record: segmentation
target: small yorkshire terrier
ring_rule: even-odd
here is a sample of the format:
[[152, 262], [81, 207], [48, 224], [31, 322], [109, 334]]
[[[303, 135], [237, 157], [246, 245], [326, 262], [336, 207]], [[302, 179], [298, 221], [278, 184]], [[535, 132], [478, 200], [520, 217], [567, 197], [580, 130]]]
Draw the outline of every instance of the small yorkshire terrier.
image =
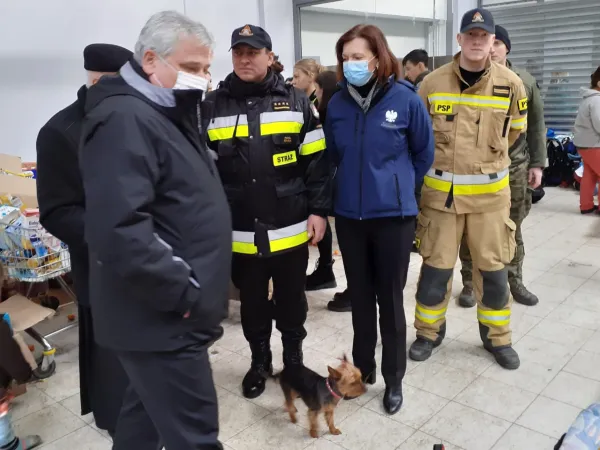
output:
[[292, 423], [297, 423], [296, 414], [297, 410], [294, 404], [295, 398], [301, 398], [308, 408], [308, 415], [310, 426], [310, 437], [319, 438], [318, 416], [323, 411], [331, 435], [338, 435], [342, 432], [334, 426], [334, 411], [339, 401], [345, 398], [355, 398], [365, 393], [367, 389], [362, 380], [361, 371], [349, 362], [345, 354], [341, 365], [337, 368], [328, 367], [329, 377], [325, 378], [305, 366], [286, 366], [282, 372], [274, 377], [278, 379], [285, 397], [286, 407]]

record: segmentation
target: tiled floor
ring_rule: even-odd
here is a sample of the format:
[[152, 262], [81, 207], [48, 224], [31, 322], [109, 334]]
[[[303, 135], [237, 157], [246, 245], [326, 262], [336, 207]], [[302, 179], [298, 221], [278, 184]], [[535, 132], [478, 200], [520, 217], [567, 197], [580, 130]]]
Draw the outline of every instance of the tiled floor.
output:
[[[435, 443], [444, 442], [450, 450], [550, 450], [582, 409], [600, 398], [600, 217], [582, 217], [578, 212], [578, 196], [572, 191], [549, 189], [546, 198], [534, 208], [523, 226], [526, 245], [525, 282], [541, 299], [541, 304], [531, 309], [515, 304], [513, 315], [514, 343], [522, 358], [522, 366], [517, 372], [500, 369], [481, 347], [474, 310], [464, 310], [452, 305], [448, 313], [448, 338], [429, 361], [420, 364], [409, 361], [405, 385], [405, 403], [401, 412], [389, 418], [381, 409], [382, 379], [363, 397], [342, 403], [336, 411], [336, 424], [344, 433], [335, 437], [326, 432], [317, 441], [308, 437], [305, 409], [299, 405], [301, 419], [299, 425], [292, 425], [282, 407], [282, 395], [278, 386], [270, 382], [264, 395], [253, 401], [243, 399], [240, 392], [240, 382], [249, 365], [249, 352], [241, 331], [239, 305], [233, 302], [224, 337], [211, 351], [215, 381], [218, 387], [221, 419], [221, 437], [228, 449], [242, 450], [295, 449], [330, 450], [396, 449], [401, 450], [430, 450]], [[95, 429], [89, 417], [78, 417], [77, 332], [73, 330], [53, 339], [59, 350], [58, 373], [45, 382], [31, 386], [28, 393], [17, 400], [14, 412], [18, 431], [40, 433], [45, 441], [44, 450], [109, 450], [109, 440]], [[305, 359], [308, 366], [322, 373], [344, 353], [351, 351], [352, 333], [350, 313], [328, 313], [326, 304], [335, 290], [309, 293], [310, 312], [308, 320]], [[413, 255], [406, 292], [406, 314], [411, 324], [420, 257]], [[281, 366], [281, 344], [278, 336], [273, 336], [276, 366]], [[339, 261], [335, 268], [341, 289], [345, 284], [342, 265]], [[459, 277], [454, 284], [455, 295], [462, 288]], [[415, 329], [409, 326], [409, 343], [413, 341]]]

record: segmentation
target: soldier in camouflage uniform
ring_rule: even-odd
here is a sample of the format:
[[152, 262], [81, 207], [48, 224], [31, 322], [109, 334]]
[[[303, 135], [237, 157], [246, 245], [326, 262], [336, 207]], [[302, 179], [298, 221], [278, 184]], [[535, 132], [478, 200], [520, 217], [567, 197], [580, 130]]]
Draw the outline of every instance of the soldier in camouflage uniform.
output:
[[[514, 68], [506, 58], [511, 49], [511, 45], [508, 33], [502, 26], [496, 26], [496, 39], [492, 52], [492, 58], [494, 62], [505, 65], [510, 68], [523, 80], [528, 96], [528, 115], [527, 132], [521, 135], [510, 149], [509, 154], [511, 159], [510, 174], [511, 204], [510, 217], [515, 223], [517, 227], [515, 236], [517, 244], [516, 252], [511, 264], [507, 266], [511, 293], [515, 301], [524, 305], [533, 306], [539, 302], [537, 296], [527, 290], [522, 281], [522, 269], [525, 253], [521, 227], [523, 221], [530, 212], [532, 197], [531, 192], [541, 184], [542, 170], [546, 163], [546, 131], [543, 113], [543, 104], [537, 82], [529, 73], [523, 70]], [[472, 284], [472, 259], [464, 236], [459, 253], [462, 265], [461, 272], [464, 286], [458, 300], [459, 305], [463, 307], [473, 307], [475, 303]]]

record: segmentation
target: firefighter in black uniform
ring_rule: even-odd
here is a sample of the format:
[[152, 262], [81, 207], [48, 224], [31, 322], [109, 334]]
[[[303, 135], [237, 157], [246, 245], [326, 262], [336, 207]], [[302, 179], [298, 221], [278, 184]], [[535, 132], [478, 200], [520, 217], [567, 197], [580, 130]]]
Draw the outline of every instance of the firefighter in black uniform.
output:
[[[324, 132], [318, 122], [316, 110], [304, 92], [287, 85], [282, 77], [271, 69], [273, 58], [271, 38], [262, 28], [250, 24], [233, 31], [231, 45], [234, 70], [221, 84], [217, 90], [208, 94], [204, 106], [210, 119], [204, 125], [210, 146], [218, 155], [217, 164], [232, 212], [233, 226], [233, 282], [240, 288], [242, 326], [252, 352], [252, 364], [243, 381], [243, 395], [248, 398], [258, 397], [264, 391], [266, 378], [273, 371], [270, 344], [273, 317], [281, 334], [284, 349], [283, 358], [285, 365], [302, 364], [302, 342], [306, 335], [304, 327], [307, 309], [304, 291], [308, 258], [308, 242], [315, 244], [322, 239], [326, 228], [326, 218], [331, 206], [331, 171], [325, 148]], [[271, 277], [277, 294], [276, 308], [272, 308], [268, 298], [268, 284]]]

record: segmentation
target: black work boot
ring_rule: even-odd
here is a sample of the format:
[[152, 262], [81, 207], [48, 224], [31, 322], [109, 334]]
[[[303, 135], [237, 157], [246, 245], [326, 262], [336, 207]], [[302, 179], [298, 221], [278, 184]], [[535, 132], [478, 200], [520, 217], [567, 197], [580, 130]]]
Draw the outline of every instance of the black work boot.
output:
[[282, 340], [283, 346], [283, 362], [285, 367], [292, 366], [303, 366], [302, 340]]
[[539, 300], [537, 296], [529, 291], [522, 283], [520, 280], [516, 282], [510, 283], [510, 290], [513, 297], [516, 302], [526, 306], [533, 306], [539, 303]]
[[273, 372], [272, 361], [272, 356], [269, 341], [260, 341], [255, 343], [251, 343], [250, 346], [252, 353], [252, 360], [251, 367], [245, 376], [242, 383], [242, 388], [244, 397], [251, 399], [257, 398], [264, 392], [266, 380]]
[[419, 337], [413, 343], [410, 348], [409, 355], [410, 359], [417, 361], [424, 361], [430, 358], [434, 349], [441, 345], [445, 336], [446, 332], [446, 323], [444, 323], [440, 329], [437, 339], [433, 342], [429, 340]]
[[475, 306], [476, 302], [473, 292], [473, 288], [470, 286], [464, 286], [458, 298], [458, 303], [460, 307], [466, 308], [470, 308]]
[[341, 292], [335, 294], [333, 300], [329, 302], [327, 306], [328, 310], [335, 312], [350, 312], [352, 309], [351, 302], [348, 293], [347, 288], [345, 291]]
[[312, 291], [335, 288], [337, 284], [332, 267], [334, 262], [333, 260], [327, 264], [322, 264], [320, 260], [318, 260], [315, 266], [313, 273], [307, 276], [306, 285], [306, 291]]
[[509, 370], [517, 370], [520, 366], [520, 359], [516, 351], [510, 346], [499, 347], [495, 348], [490, 345], [484, 345], [484, 348], [493, 355], [497, 363], [502, 367]]

